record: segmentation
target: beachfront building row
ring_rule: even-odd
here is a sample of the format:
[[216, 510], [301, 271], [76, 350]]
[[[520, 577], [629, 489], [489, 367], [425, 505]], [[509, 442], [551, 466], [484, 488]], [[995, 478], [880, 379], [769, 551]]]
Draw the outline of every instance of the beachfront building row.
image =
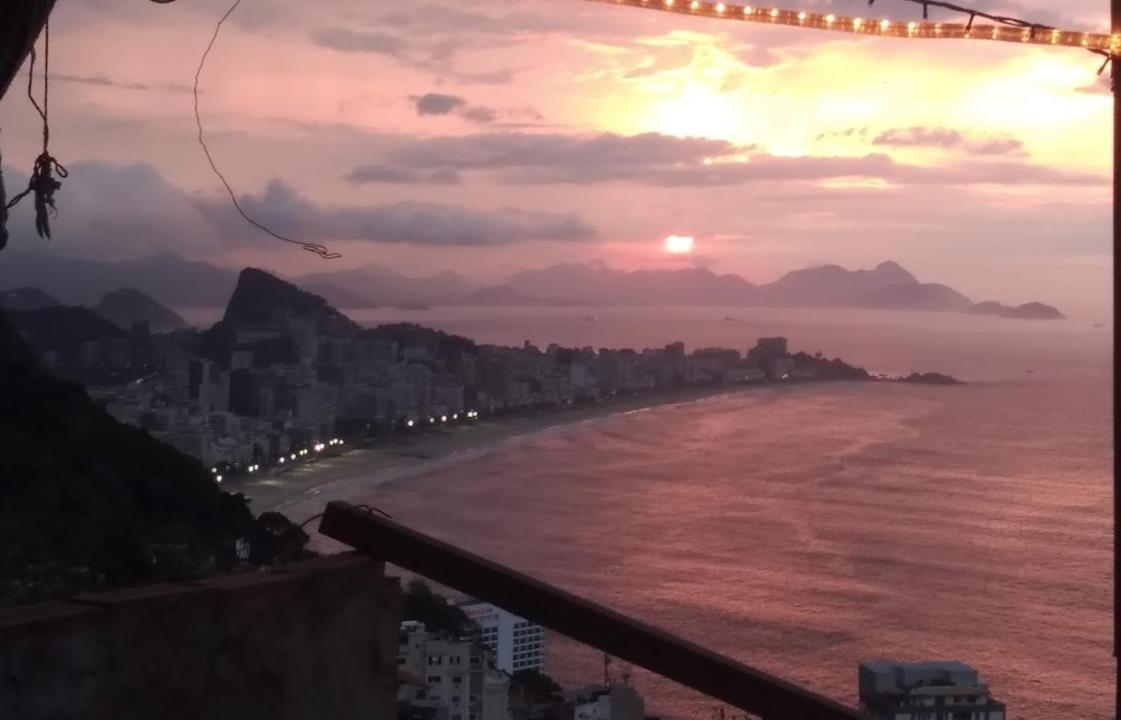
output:
[[777, 379], [789, 373], [776, 364], [787, 363], [784, 339], [761, 340], [766, 352], [744, 355], [735, 349], [703, 348], [687, 354], [683, 342], [646, 350], [547, 347], [544, 351], [527, 342], [518, 347], [479, 345], [419, 327], [397, 337], [390, 330], [378, 335], [345, 337], [323, 334], [314, 324], [298, 318], [279, 317], [274, 324], [227, 328], [228, 348], [200, 356], [196, 331], [182, 331], [147, 339], [144, 354], [156, 370], [135, 381], [91, 387], [91, 393], [120, 421], [139, 426], [211, 466], [219, 463], [275, 465], [294, 449], [313, 446], [322, 439], [370, 428], [428, 427], [461, 421], [477, 412], [488, 414], [526, 408], [564, 405], [677, 386]]

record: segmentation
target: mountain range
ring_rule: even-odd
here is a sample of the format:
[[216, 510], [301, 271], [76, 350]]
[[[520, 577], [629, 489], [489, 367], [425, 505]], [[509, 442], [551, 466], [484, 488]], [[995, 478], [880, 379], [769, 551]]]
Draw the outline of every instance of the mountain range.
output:
[[158, 302], [148, 295], [134, 288], [125, 287], [105, 293], [93, 307], [63, 304], [51, 295], [35, 287], [20, 287], [0, 292], [0, 309], [13, 313], [41, 312], [45, 317], [58, 317], [86, 313], [128, 331], [136, 321], [146, 322], [150, 330], [156, 332], [165, 332], [187, 327], [186, 321], [176, 313]]
[[[481, 285], [453, 271], [414, 277], [374, 264], [343, 270], [323, 269], [288, 280], [342, 308], [443, 305], [482, 306], [543, 305], [598, 306], [608, 305], [783, 306], [967, 312], [1013, 318], [1041, 319], [1063, 317], [1057, 309], [1036, 302], [1013, 308], [990, 300], [979, 304], [945, 284], [922, 282], [895, 261], [884, 262], [871, 269], [849, 270], [834, 264], [796, 270], [771, 283], [757, 285], [736, 274], [717, 274], [706, 268], [625, 271], [598, 262], [566, 263], [514, 273], [497, 284]], [[125, 286], [133, 288], [175, 308], [224, 306], [237, 284], [238, 271], [201, 261], [188, 261], [168, 253], [125, 262], [116, 262], [13, 253], [0, 262], [0, 287], [34, 286], [68, 304], [93, 304], [104, 292]]]

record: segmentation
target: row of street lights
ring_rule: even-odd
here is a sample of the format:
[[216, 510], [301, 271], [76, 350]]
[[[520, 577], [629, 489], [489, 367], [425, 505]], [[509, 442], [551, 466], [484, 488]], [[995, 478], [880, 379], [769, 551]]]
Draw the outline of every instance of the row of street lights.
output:
[[[455, 413], [450, 416], [446, 415], [442, 415], [438, 417], [430, 417], [428, 420], [429, 427], [438, 423], [445, 424], [451, 421], [459, 421], [461, 418], [461, 414]], [[462, 418], [473, 420], [479, 418], [479, 412], [472, 410], [462, 413]], [[424, 425], [421, 421], [410, 419], [405, 422], [406, 428], [415, 428], [419, 424]]]
[[[288, 455], [280, 455], [276, 461], [276, 465], [284, 465], [287, 463], [296, 461], [302, 457], [306, 457], [310, 452], [319, 453], [330, 447], [343, 446], [346, 442], [340, 438], [331, 438], [326, 443], [320, 442], [313, 444], [311, 448], [302, 448], [295, 450]], [[220, 474], [218, 466], [214, 466], [210, 470], [216, 482], [221, 484], [224, 475]], [[247, 466], [247, 473], [254, 473], [261, 470], [261, 466], [258, 462]], [[236, 465], [232, 469], [236, 469]]]

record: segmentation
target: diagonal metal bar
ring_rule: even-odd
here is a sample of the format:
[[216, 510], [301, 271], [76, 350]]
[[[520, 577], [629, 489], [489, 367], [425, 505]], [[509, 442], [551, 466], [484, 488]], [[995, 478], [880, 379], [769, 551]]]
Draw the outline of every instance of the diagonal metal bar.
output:
[[420, 574], [449, 587], [494, 604], [541, 625], [767, 720], [858, 720], [859, 714], [853, 709], [639, 621], [431, 537], [357, 507], [338, 501], [327, 504], [318, 531], [361, 551]]

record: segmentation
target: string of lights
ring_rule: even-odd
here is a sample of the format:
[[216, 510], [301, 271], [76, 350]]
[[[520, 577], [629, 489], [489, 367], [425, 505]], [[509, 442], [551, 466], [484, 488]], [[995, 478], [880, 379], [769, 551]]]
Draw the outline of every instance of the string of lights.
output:
[[[934, 0], [906, 0], [925, 6], [939, 7], [968, 15], [970, 19], [965, 23], [933, 22], [928, 19], [907, 21], [846, 16], [759, 6], [697, 0], [588, 0], [597, 3], [618, 5], [718, 19], [823, 30], [875, 36], [917, 39], [966, 39], [1081, 48], [1111, 57], [1121, 54], [1121, 34], [1115, 35], [1058, 29], [993, 15]], [[974, 22], [978, 17], [996, 24]]]

